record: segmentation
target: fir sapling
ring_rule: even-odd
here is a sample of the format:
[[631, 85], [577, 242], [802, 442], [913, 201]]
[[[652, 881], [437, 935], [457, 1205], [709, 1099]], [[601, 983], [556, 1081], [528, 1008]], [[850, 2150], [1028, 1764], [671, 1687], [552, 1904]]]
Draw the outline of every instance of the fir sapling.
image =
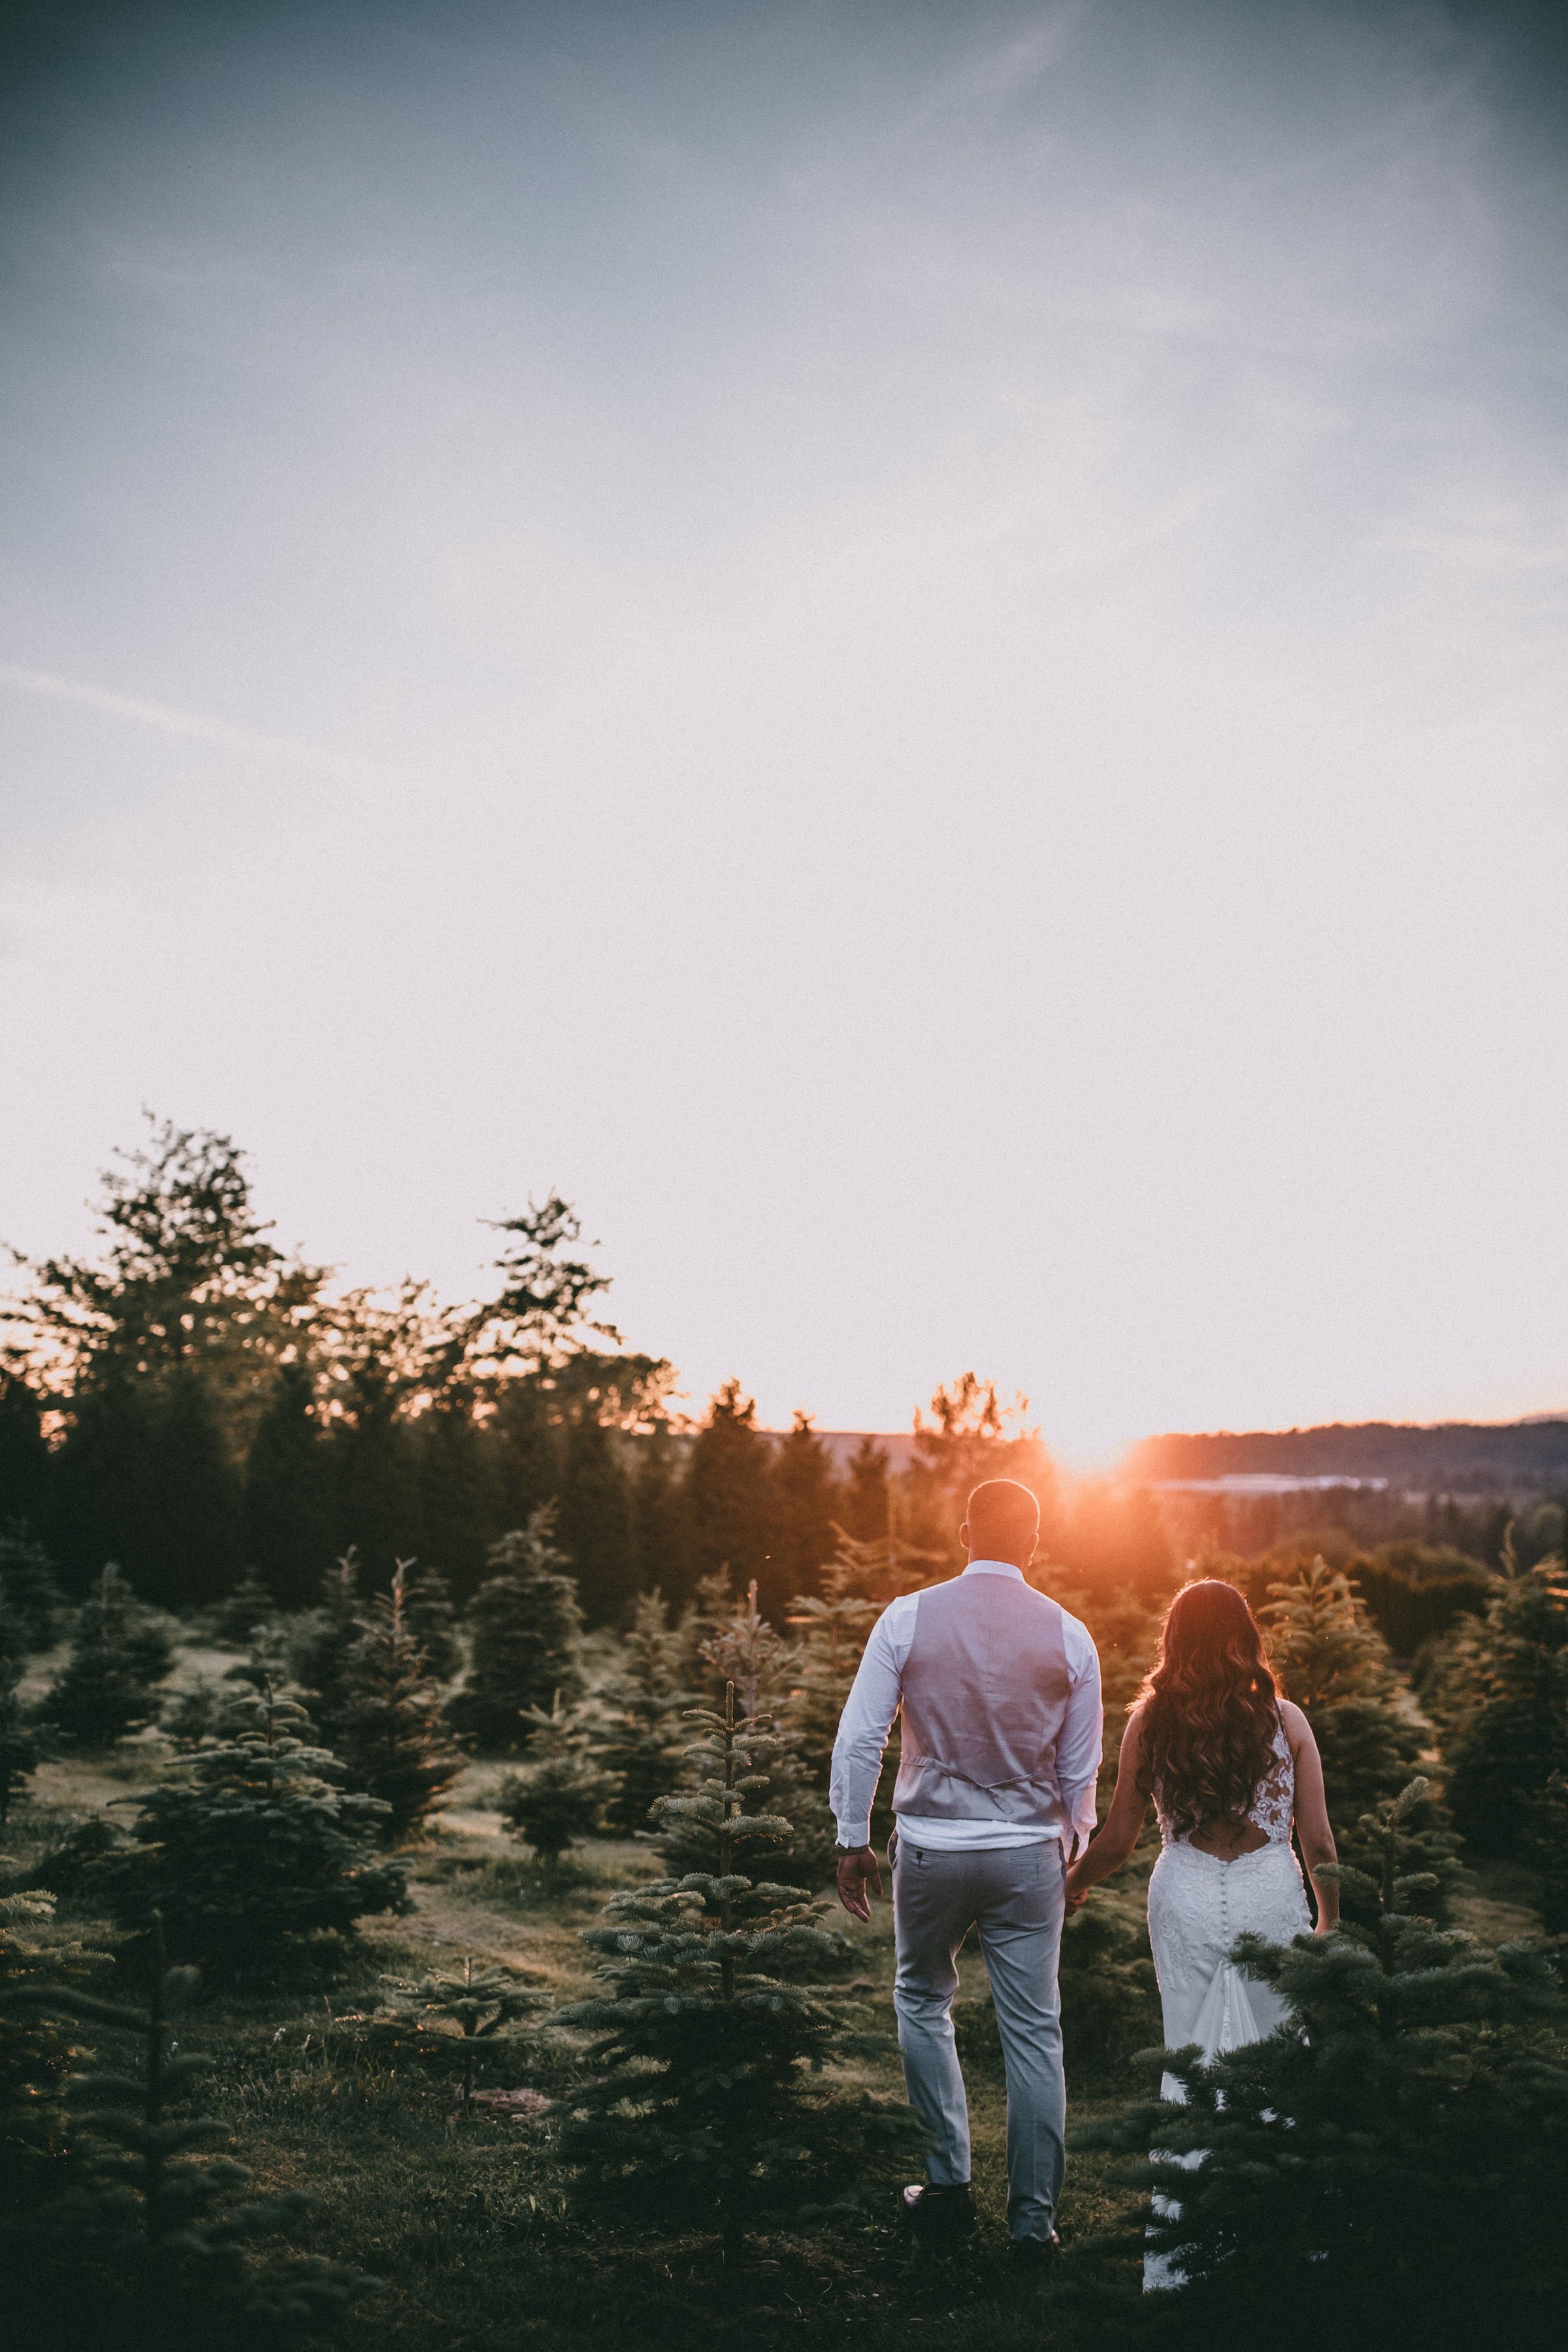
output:
[[497, 1792], [497, 1805], [511, 1830], [531, 1845], [540, 1862], [552, 1869], [566, 1848], [577, 1839], [602, 1832], [606, 1807], [615, 1800], [618, 1786], [616, 1776], [604, 1768], [594, 1752], [593, 1710], [586, 1705], [565, 1710], [557, 1691], [549, 1712], [536, 1707], [526, 1712], [530, 1735], [526, 1760], [519, 1770], [506, 1776]]

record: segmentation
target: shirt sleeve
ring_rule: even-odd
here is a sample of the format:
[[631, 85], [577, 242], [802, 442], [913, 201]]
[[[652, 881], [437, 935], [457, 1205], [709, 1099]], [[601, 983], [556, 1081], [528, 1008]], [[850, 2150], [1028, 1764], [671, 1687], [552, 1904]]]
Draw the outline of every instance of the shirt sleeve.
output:
[[889, 1606], [873, 1628], [846, 1703], [833, 1749], [829, 1795], [840, 1844], [858, 1847], [869, 1842], [869, 1817], [889, 1734], [901, 1697], [901, 1673], [913, 1635], [914, 1596], [902, 1596]]
[[1064, 1831], [1070, 1854], [1075, 1841], [1080, 1852], [1093, 1832], [1096, 1822], [1096, 1788], [1101, 1755], [1103, 1722], [1100, 1663], [1095, 1646], [1086, 1628], [1073, 1619], [1067, 1648], [1071, 1685], [1057, 1749], [1057, 1771], [1065, 1813]]

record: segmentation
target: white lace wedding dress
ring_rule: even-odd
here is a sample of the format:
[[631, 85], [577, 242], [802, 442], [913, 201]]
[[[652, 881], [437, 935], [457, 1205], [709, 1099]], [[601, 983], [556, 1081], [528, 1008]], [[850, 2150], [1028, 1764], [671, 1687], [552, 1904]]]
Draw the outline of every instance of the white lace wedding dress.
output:
[[[1162, 1999], [1164, 2043], [1169, 2050], [1199, 2043], [1205, 2060], [1264, 2038], [1289, 2016], [1288, 2006], [1268, 1986], [1243, 1975], [1226, 1957], [1237, 1937], [1247, 1931], [1283, 1945], [1311, 1927], [1301, 1874], [1290, 1843], [1294, 1800], [1294, 1761], [1281, 1724], [1277, 1722], [1272, 1760], [1246, 1818], [1266, 1833], [1267, 1843], [1227, 1862], [1194, 1847], [1160, 1814], [1163, 1850], [1151, 1876], [1148, 1894], [1150, 1936]], [[1184, 2276], [1166, 2256], [1145, 2257], [1144, 2289], [1179, 2286]], [[1183, 2085], [1167, 2073], [1161, 2083], [1163, 2098], [1184, 2103]], [[1153, 2209], [1167, 2219], [1179, 2213], [1179, 2205], [1157, 2194]], [[1202, 2161], [1201, 2151], [1180, 2159], [1190, 2168]]]

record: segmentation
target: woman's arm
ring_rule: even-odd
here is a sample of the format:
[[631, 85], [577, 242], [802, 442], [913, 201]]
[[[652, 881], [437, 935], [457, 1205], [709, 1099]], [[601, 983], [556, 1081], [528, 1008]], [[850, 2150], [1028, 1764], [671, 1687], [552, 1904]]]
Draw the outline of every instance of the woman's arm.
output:
[[1146, 1814], [1149, 1796], [1138, 1784], [1142, 1753], [1142, 1708], [1131, 1716], [1121, 1742], [1114, 1796], [1103, 1827], [1067, 1874], [1067, 1895], [1069, 1907], [1078, 1907], [1092, 1886], [1122, 1867], [1133, 1853]]
[[1317, 1906], [1316, 1933], [1324, 1934], [1335, 1927], [1339, 1920], [1339, 1888], [1336, 1877], [1319, 1875], [1337, 1864], [1337, 1851], [1329, 1819], [1320, 1753], [1308, 1719], [1300, 1708], [1290, 1702], [1281, 1702], [1280, 1714], [1295, 1764], [1295, 1829]]

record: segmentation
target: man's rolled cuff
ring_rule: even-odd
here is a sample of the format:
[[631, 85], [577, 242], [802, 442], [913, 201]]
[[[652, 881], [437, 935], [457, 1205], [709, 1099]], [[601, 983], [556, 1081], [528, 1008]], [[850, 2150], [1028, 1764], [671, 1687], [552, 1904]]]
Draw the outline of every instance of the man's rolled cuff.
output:
[[870, 1827], [868, 1816], [858, 1821], [839, 1821], [837, 1825], [837, 1843], [841, 1848], [858, 1849], [868, 1846], [870, 1842]]

